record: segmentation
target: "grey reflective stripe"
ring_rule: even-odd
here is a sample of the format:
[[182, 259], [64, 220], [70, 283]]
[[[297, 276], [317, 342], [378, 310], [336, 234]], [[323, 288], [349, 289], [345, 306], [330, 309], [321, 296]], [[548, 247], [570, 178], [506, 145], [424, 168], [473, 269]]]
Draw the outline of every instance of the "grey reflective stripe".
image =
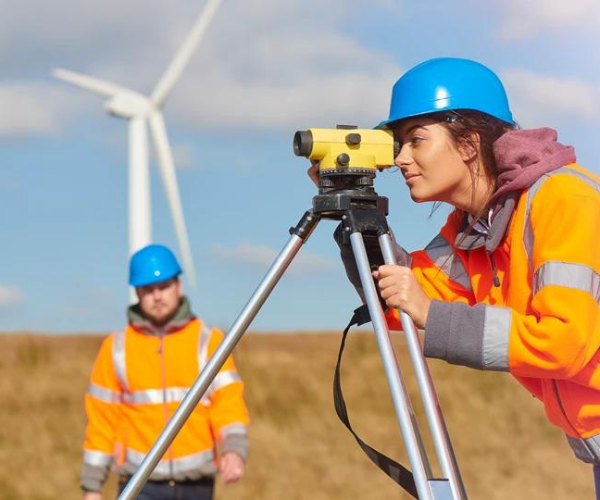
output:
[[208, 348], [209, 342], [211, 335], [211, 330], [203, 324], [201, 330], [199, 334], [198, 353], [198, 362], [199, 372], [203, 369], [206, 364], [208, 360]]
[[448, 241], [439, 233], [425, 248], [425, 251], [437, 267], [443, 272], [453, 281], [459, 284], [467, 290], [472, 291], [470, 278], [466, 271], [460, 258], [456, 255]]
[[543, 175], [530, 187], [527, 194], [524, 232], [523, 236], [525, 248], [528, 258], [530, 268], [533, 273], [534, 270], [532, 253], [533, 255], [534, 236], [531, 219], [531, 208], [534, 197], [542, 186], [548, 179], [557, 175], [571, 175], [585, 182], [600, 194], [600, 186], [596, 181], [584, 174], [574, 169], [567, 167], [562, 167], [553, 171]]
[[114, 333], [113, 350], [113, 362], [116, 374], [124, 391], [128, 390], [128, 386], [126, 372], [125, 337], [125, 331], [119, 331]]
[[510, 334], [511, 320], [511, 310], [508, 308], [504, 308], [486, 305], [485, 313], [482, 352], [483, 358], [482, 363], [485, 370], [508, 371], [508, 346]]
[[189, 389], [188, 388], [174, 387], [168, 387], [164, 389], [151, 389], [128, 392], [123, 395], [123, 401], [130, 404], [157, 404], [178, 402], [182, 401]]
[[600, 184], [593, 179], [587, 175], [577, 170], [567, 167], [562, 167], [550, 173], [551, 177], [554, 174], [566, 174], [571, 175], [587, 183], [591, 187], [600, 195]]
[[226, 436], [235, 435], [247, 435], [247, 429], [245, 425], [241, 423], [234, 423], [226, 426], [222, 428], [219, 432], [219, 437], [223, 440]]
[[[203, 322], [201, 330], [199, 333], [198, 348], [198, 369], [199, 373], [204, 369], [208, 360], [208, 347], [210, 338], [212, 332]], [[208, 406], [210, 405], [210, 401], [209, 396], [211, 391], [209, 386], [209, 388], [203, 396], [200, 401], [203, 405]]]
[[579, 439], [568, 436], [566, 436], [569, 443], [577, 458], [585, 462], [600, 465], [600, 434], [584, 439], [583, 438]]
[[113, 455], [111, 454], [98, 451], [84, 450], [83, 458], [83, 462], [88, 465], [99, 467], [103, 467], [110, 466], [113, 459]]
[[526, 203], [525, 222], [523, 238], [525, 249], [528, 259], [531, 272], [533, 272], [532, 252], [534, 241], [534, 236], [532, 226], [530, 213], [533, 199], [545, 181], [549, 178], [548, 174], [542, 176], [528, 189]]
[[543, 264], [536, 272], [533, 279], [533, 293], [534, 295], [545, 286], [553, 285], [566, 287], [581, 290], [590, 294], [598, 304], [600, 301], [600, 277], [591, 267], [581, 264], [567, 263], [554, 261], [550, 261]]
[[107, 403], [117, 403], [121, 402], [121, 393], [90, 383], [88, 387], [87, 394], [97, 399]]
[[[213, 450], [209, 449], [201, 452], [189, 455], [185, 457], [169, 460], [162, 460], [158, 463], [151, 476], [154, 479], [169, 478], [174, 475], [184, 473], [196, 471], [207, 463], [213, 461]], [[127, 448], [125, 462], [137, 468], [147, 455]]]
[[217, 374], [210, 386], [208, 392], [210, 394], [224, 387], [233, 383], [241, 380], [240, 376], [236, 372], [232, 371], [225, 371]]

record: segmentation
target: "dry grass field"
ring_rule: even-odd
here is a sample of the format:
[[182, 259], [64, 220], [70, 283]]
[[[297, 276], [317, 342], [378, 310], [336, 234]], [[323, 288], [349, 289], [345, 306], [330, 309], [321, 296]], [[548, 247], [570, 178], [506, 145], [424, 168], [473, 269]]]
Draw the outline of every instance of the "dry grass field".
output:
[[[340, 334], [300, 334], [246, 335], [234, 353], [238, 367], [246, 383], [246, 395], [251, 414], [251, 454], [246, 475], [241, 483], [228, 487], [218, 486], [217, 499], [240, 500], [309, 499], [313, 500], [392, 499], [410, 498], [369, 461], [335, 415], [332, 400], [332, 380]], [[82, 401], [91, 367], [101, 336], [37, 336], [29, 334], [0, 335], [0, 500], [79, 499], [78, 477], [85, 420]], [[483, 373], [434, 362], [431, 365], [436, 387], [470, 499], [593, 499], [592, 469], [574, 458], [562, 434], [546, 423], [541, 404], [532, 399], [510, 376], [494, 373]], [[367, 333], [351, 334], [344, 361], [343, 382], [351, 420], [356, 430], [369, 444], [407, 464], [374, 337]], [[416, 392], [399, 335], [395, 340], [410, 392]], [[105, 488], [105, 498], [115, 498], [114, 477]]]

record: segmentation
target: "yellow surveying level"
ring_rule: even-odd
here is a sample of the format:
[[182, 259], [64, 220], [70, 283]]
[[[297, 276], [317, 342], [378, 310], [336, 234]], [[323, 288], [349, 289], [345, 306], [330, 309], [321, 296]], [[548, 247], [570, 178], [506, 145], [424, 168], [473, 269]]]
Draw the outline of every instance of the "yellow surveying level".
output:
[[326, 129], [312, 128], [305, 131], [296, 132], [293, 139], [294, 153], [298, 156], [302, 156], [319, 163], [319, 175], [325, 175], [354, 174], [359, 175], [370, 174], [375, 175], [376, 171], [391, 167], [394, 163], [395, 154], [394, 139], [391, 131], [383, 130], [361, 129], [351, 126], [338, 125], [336, 129]]

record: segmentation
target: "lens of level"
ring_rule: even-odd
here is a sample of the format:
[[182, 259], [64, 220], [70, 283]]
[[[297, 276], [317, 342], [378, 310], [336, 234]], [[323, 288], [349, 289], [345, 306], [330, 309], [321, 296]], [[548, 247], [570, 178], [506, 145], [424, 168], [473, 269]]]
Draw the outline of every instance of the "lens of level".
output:
[[293, 147], [295, 155], [298, 156], [309, 157], [312, 151], [313, 146], [313, 142], [312, 133], [308, 131], [298, 131], [294, 134], [293, 143]]

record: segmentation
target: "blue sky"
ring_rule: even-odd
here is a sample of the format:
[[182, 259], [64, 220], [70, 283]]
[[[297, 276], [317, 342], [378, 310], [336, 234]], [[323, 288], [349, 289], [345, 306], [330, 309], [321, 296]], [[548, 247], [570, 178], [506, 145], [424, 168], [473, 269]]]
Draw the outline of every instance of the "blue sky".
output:
[[[430, 57], [456, 56], [476, 59], [493, 68], [506, 84], [514, 115], [523, 127], [552, 126], [558, 130], [560, 141], [575, 146], [580, 164], [600, 175], [600, 3], [596, 0], [490, 0], [486, 1], [348, 0], [224, 0], [205, 38], [163, 108], [175, 155], [180, 189], [198, 276], [198, 287], [186, 289], [198, 314], [217, 327], [229, 327], [289, 237], [288, 230], [310, 206], [315, 189], [305, 174], [306, 162], [292, 155], [291, 140], [295, 130], [346, 123], [368, 128], [387, 116], [391, 85], [405, 70]], [[21, 1], [0, 0], [0, 172], [0, 235], [0, 331], [103, 332], [123, 326], [127, 295], [127, 122], [106, 115], [101, 99], [51, 77], [52, 68], [60, 67], [106, 79], [144, 93], [150, 93], [205, 3], [185, 0]], [[335, 223], [323, 221], [254, 321], [251, 330], [309, 330], [342, 328], [358, 300], [343, 271], [331, 235]], [[411, 250], [424, 246], [436, 233], [448, 211], [444, 207], [430, 219], [431, 206], [411, 203], [400, 175], [385, 171], [377, 178], [377, 192], [390, 198], [390, 223], [402, 245]], [[155, 163], [152, 167], [153, 240], [178, 248]]]

